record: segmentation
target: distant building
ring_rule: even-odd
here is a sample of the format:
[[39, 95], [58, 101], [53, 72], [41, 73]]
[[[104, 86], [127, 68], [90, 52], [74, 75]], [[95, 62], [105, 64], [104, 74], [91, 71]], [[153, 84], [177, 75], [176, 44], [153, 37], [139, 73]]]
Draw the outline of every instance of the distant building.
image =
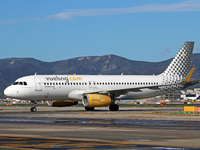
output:
[[189, 94], [194, 94], [194, 90], [187, 90], [186, 92]]

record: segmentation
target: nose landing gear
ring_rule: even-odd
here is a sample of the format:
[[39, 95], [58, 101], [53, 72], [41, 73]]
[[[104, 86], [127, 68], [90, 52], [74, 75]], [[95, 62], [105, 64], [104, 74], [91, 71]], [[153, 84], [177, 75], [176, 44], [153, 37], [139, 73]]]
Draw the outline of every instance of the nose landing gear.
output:
[[31, 107], [30, 110], [32, 112], [36, 112], [37, 110], [37, 108], [35, 107]]
[[30, 102], [34, 104], [33, 105], [30, 109], [31, 112], [36, 112], [37, 110], [36, 106], [37, 102], [38, 101], [32, 101]]

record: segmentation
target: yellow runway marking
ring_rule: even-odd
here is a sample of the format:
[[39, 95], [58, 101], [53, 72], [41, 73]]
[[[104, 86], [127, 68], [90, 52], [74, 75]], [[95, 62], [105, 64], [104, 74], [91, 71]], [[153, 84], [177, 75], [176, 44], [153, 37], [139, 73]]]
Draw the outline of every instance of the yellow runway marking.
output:
[[[79, 139], [59, 138], [38, 137], [33, 137], [19, 136], [21, 137], [5, 135], [0, 135], [1, 144], [0, 145], [0, 149], [20, 149], [25, 150], [23, 149], [35, 150], [44, 148], [46, 149], [59, 148], [72, 149], [76, 149], [80, 150], [86, 148], [91, 149], [89, 148], [94, 149], [98, 148], [99, 149], [103, 149], [105, 146], [105, 149], [109, 148], [110, 149], [124, 149], [124, 148], [128, 149], [136, 147], [139, 145], [147, 146], [151, 147], [155, 146], [176, 147], [176, 142], [182, 143], [186, 143], [183, 141], [187, 139], [193, 140], [195, 140], [194, 139], [199, 141], [200, 138], [171, 139], [167, 139], [159, 142], [161, 142], [160, 145], [157, 141], [159, 140], [152, 140], [140, 142], [128, 141], [111, 141], [95, 140]], [[168, 142], [173, 141], [175, 142], [170, 143]]]

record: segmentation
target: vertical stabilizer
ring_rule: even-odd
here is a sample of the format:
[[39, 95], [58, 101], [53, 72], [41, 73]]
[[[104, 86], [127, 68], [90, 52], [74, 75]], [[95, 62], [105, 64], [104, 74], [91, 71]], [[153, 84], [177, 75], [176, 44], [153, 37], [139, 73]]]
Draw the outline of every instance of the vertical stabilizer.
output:
[[161, 74], [164, 78], [164, 82], [167, 83], [165, 82], [169, 83], [174, 82], [178, 80], [183, 80], [188, 75], [191, 63], [192, 54], [194, 45], [194, 42], [185, 42], [179, 51], [170, 64], [165, 71]]

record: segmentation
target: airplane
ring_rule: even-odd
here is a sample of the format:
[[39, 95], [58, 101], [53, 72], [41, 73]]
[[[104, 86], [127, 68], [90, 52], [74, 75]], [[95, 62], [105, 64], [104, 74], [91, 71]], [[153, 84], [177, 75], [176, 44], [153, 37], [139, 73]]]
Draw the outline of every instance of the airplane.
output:
[[119, 106], [114, 103], [118, 100], [141, 99], [148, 98], [173, 92], [190, 86], [196, 84], [200, 82], [199, 80], [189, 81], [190, 78], [194, 70], [194, 68], [189, 72], [194, 44], [194, 42], [185, 42], [177, 54], [163, 73], [156, 75], [89, 75], [32, 75], [19, 78], [11, 85], [7, 87], [4, 91], [5, 95], [10, 98], [20, 99], [24, 99], [32, 101], [33, 105], [30, 110], [32, 112], [37, 112], [36, 103], [39, 101], [47, 101], [50, 106], [62, 107], [67, 106], [76, 105], [78, 101], [82, 101], [86, 111], [93, 111], [95, 107], [100, 107], [109, 106], [110, 111], [119, 111]]
[[187, 99], [185, 100], [199, 100], [200, 98], [200, 94], [187, 94], [185, 98]]

